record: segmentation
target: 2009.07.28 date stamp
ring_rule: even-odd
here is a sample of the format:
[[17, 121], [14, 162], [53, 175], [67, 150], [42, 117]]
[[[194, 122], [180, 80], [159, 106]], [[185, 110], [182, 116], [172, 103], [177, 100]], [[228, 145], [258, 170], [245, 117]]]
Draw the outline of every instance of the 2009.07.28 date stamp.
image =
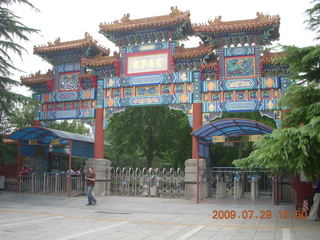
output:
[[281, 219], [290, 219], [294, 218], [303, 219], [307, 217], [307, 215], [304, 211], [296, 210], [298, 211], [284, 210], [274, 211], [274, 212], [270, 210], [243, 210], [236, 212], [238, 211], [232, 210], [213, 210], [212, 213], [212, 219], [271, 219], [275, 217], [279, 217]]

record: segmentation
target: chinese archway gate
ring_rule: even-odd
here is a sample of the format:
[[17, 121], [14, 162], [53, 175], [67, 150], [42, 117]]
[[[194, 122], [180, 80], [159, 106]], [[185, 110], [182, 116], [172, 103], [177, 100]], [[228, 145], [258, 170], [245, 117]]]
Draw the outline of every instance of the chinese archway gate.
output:
[[[59, 38], [48, 45], [34, 47], [34, 52], [52, 65], [52, 69], [43, 74], [39, 72], [20, 79], [34, 91], [33, 96], [41, 103], [34, 116], [34, 125], [46, 125], [48, 122], [61, 119], [82, 119], [95, 128], [95, 143], [94, 154], [95, 158], [104, 158], [104, 131], [111, 116], [129, 107], [159, 105], [168, 105], [172, 108], [184, 111], [187, 115], [193, 130], [197, 130], [211, 121], [221, 116], [223, 112], [244, 111], [258, 111], [262, 114], [275, 119], [279, 118], [278, 100], [281, 94], [290, 84], [287, 67], [272, 61], [281, 54], [268, 52], [264, 47], [279, 39], [280, 17], [258, 13], [255, 19], [235, 21], [222, 21], [220, 16], [204, 24], [191, 24], [190, 14], [171, 7], [171, 12], [167, 15], [138, 19], [131, 19], [129, 14], [124, 15], [121, 19], [113, 22], [100, 24], [100, 33], [119, 47], [119, 51], [110, 56], [110, 51], [99, 45], [87, 32], [83, 39], [73, 41], [61, 42]], [[193, 135], [192, 150], [192, 159], [203, 158], [207, 148]], [[202, 40], [198, 47], [186, 48], [180, 41], [187, 40], [189, 36], [197, 36]]]

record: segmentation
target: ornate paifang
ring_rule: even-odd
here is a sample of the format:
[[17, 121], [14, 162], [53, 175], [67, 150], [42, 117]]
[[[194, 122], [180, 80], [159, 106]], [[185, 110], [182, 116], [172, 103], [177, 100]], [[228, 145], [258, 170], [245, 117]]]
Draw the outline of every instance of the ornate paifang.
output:
[[[202, 103], [203, 121], [206, 122], [220, 116], [222, 112], [243, 111], [273, 111], [279, 108], [277, 104], [280, 96], [292, 82], [288, 80], [288, 67], [273, 61], [273, 59], [282, 55], [263, 51], [263, 46], [279, 38], [280, 17], [258, 13], [256, 19], [224, 22], [220, 16], [202, 25], [191, 25], [189, 12], [173, 7], [168, 15], [139, 19], [133, 19], [126, 13], [120, 20], [100, 25], [100, 32], [119, 46], [119, 50], [109, 57], [109, 50], [102, 47], [87, 33], [83, 39], [63, 42], [59, 39], [44, 46], [35, 47], [34, 52], [50, 62], [54, 67], [46, 74], [39, 73], [22, 78], [22, 82], [36, 91], [41, 100], [41, 108], [36, 111], [35, 119], [46, 121], [61, 119], [93, 119], [97, 108], [105, 108], [104, 127], [106, 127], [108, 119], [116, 112], [123, 111], [125, 107], [170, 105], [171, 108], [184, 110], [192, 125], [192, 113], [191, 104]], [[202, 41], [197, 47], [187, 48], [178, 41], [193, 35], [199, 36]]]

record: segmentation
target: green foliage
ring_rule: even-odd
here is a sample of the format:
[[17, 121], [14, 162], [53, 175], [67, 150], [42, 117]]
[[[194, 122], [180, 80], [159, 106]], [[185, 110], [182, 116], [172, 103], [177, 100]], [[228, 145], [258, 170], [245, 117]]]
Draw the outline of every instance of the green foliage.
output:
[[80, 120], [75, 120], [69, 121], [66, 120], [62, 121], [57, 121], [53, 123], [48, 126], [50, 128], [64, 131], [81, 134], [84, 135], [90, 135], [90, 129], [83, 124]]
[[[122, 166], [127, 166], [131, 163], [137, 164], [137, 160], [141, 167], [183, 167], [184, 162], [191, 154], [191, 129], [187, 117], [180, 111], [170, 110], [168, 106], [162, 106], [160, 107], [151, 107], [131, 108], [125, 111], [115, 115], [111, 118], [106, 133], [107, 140], [112, 144], [111, 154], [109, 155], [113, 161], [123, 164]], [[122, 160], [127, 158], [127, 162]]]
[[263, 167], [269, 169], [274, 172], [282, 173], [289, 172], [294, 172], [299, 173], [302, 169], [310, 180], [314, 175], [320, 171], [320, 165], [319, 158], [320, 150], [319, 146], [320, 142], [320, 117], [314, 117], [309, 124], [300, 127], [296, 127], [274, 130], [272, 134], [266, 135], [261, 139], [255, 143], [254, 149], [251, 153], [249, 157], [242, 159], [235, 160], [234, 164], [239, 167], [247, 167], [251, 168], [258, 167]]
[[276, 60], [275, 61], [289, 66], [289, 70], [290, 78], [297, 80], [301, 82], [319, 82], [320, 68], [319, 70], [320, 58], [320, 45], [315, 45], [317, 46], [312, 46], [300, 48], [293, 46], [283, 46], [284, 56]]
[[284, 108], [288, 108], [290, 110], [286, 112], [285, 111], [282, 125], [288, 127], [288, 126], [292, 127], [296, 127], [300, 125], [309, 123], [314, 116], [320, 116], [320, 91], [317, 87], [317, 84], [309, 84], [308, 86], [294, 85], [289, 88], [285, 96], [281, 99], [280, 103]]
[[285, 128], [275, 130], [270, 134], [266, 135], [254, 144], [254, 149], [248, 157], [239, 159], [232, 162], [239, 167], [247, 167], [251, 168], [258, 167], [262, 167], [278, 173], [299, 173], [303, 170], [307, 178], [311, 180], [314, 175], [320, 171], [320, 164], [319, 160], [320, 152], [320, 90], [317, 84], [311, 84], [307, 86], [297, 85], [293, 86], [287, 91], [286, 95], [281, 98], [281, 105], [289, 107], [288, 112], [284, 113], [283, 125]]
[[28, 112], [18, 107], [18, 104], [27, 103], [30, 99], [11, 90], [12, 86], [20, 86], [21, 83], [11, 78], [12, 72], [15, 70], [19, 70], [13, 62], [11, 53], [21, 56], [25, 49], [20, 43], [29, 40], [27, 35], [29, 34], [38, 32], [38, 30], [28, 27], [21, 22], [19, 17], [14, 14], [9, 8], [12, 4], [16, 3], [28, 5], [31, 9], [35, 9], [33, 5], [27, 0], [0, 0], [0, 37], [0, 106], [0, 161], [7, 163], [13, 162], [16, 158], [16, 147], [8, 145], [2, 144], [3, 135], [8, 134], [15, 129], [28, 125], [30, 112]]
[[[320, 78], [320, 45], [302, 48], [298, 48], [293, 46], [284, 46], [284, 56], [279, 61], [289, 65], [289, 70], [293, 79], [299, 80], [300, 85], [293, 85], [281, 99], [281, 107], [288, 110], [284, 114], [283, 125], [284, 128], [273, 131], [271, 135], [266, 135], [254, 144], [254, 149], [249, 157], [236, 160], [234, 164], [241, 167], [264, 167], [276, 172], [294, 172], [299, 173], [302, 169], [305, 173], [306, 177], [310, 180], [320, 172], [320, 163], [319, 159], [320, 153], [320, 90], [319, 86]], [[309, 29], [316, 31], [319, 40], [320, 14], [320, 5], [319, 0], [317, 0], [312, 8], [306, 11], [309, 17], [307, 21]], [[304, 85], [300, 83], [308, 83]]]
[[16, 103], [20, 103], [24, 101], [28, 100], [28, 98], [16, 93], [12, 92], [11, 89], [12, 86], [19, 86], [21, 83], [15, 80], [10, 77], [13, 70], [18, 70], [12, 61], [12, 57], [8, 54], [12, 52], [21, 56], [23, 51], [26, 49], [18, 42], [25, 41], [29, 40], [26, 34], [35, 33], [39, 31], [37, 30], [26, 26], [20, 22], [20, 18], [17, 16], [8, 8], [11, 4], [16, 3], [26, 4], [32, 8], [34, 8], [33, 5], [26, 0], [2, 0], [0, 3], [0, 20], [1, 24], [0, 33], [1, 38], [0, 41], [0, 112], [4, 112], [4, 114], [9, 115], [15, 114], [12, 110], [15, 106]]
[[312, 30], [310, 31], [315, 31], [318, 36], [316, 39], [320, 39], [319, 34], [320, 36], [320, 1], [318, 0], [314, 0], [313, 2], [315, 3], [313, 7], [311, 9], [307, 9], [306, 11], [307, 17], [308, 15], [308, 19], [306, 22], [308, 25], [308, 29]]

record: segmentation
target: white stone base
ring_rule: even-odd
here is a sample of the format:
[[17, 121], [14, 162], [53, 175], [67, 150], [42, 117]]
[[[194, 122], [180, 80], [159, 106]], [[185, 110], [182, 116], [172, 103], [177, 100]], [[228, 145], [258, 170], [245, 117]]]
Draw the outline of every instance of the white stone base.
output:
[[111, 175], [110, 171], [111, 165], [111, 161], [104, 159], [102, 159], [90, 158], [86, 160], [86, 172], [88, 167], [92, 167], [94, 170], [96, 177], [95, 185], [94, 190], [94, 195], [97, 196], [103, 196], [110, 195], [110, 191], [111, 185], [110, 181], [111, 179]]
[[[185, 195], [186, 199], [193, 200], [197, 199], [197, 159], [189, 159], [185, 161]], [[200, 187], [199, 191], [200, 199], [204, 199], [208, 197], [208, 182], [206, 176], [206, 163], [205, 159], [199, 159], [199, 171]]]

